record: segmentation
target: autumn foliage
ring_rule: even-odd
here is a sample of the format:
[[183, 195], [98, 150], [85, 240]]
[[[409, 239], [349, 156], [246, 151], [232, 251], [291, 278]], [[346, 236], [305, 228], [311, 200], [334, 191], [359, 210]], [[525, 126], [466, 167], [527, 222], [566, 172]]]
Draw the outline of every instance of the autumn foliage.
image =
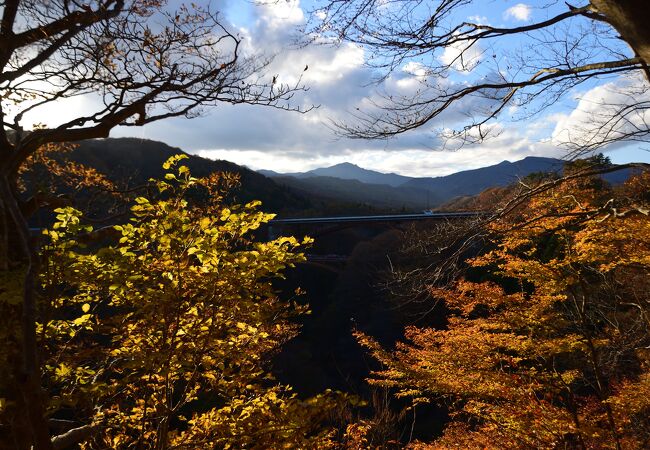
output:
[[431, 443], [413, 442], [411, 448], [522, 448], [647, 448], [650, 443], [650, 320], [650, 223], [647, 200], [648, 173], [643, 173], [615, 192], [597, 177], [574, 179], [532, 197], [508, 216], [490, 224], [494, 247], [470, 262], [472, 276], [444, 288], [430, 287], [431, 294], [445, 305], [450, 314], [445, 329], [406, 328], [404, 341], [393, 350], [384, 348], [368, 336], [358, 332], [357, 337], [385, 367], [374, 373], [370, 383], [390, 388], [400, 397], [411, 399], [412, 405], [434, 402], [448, 406], [451, 419], [440, 438]]
[[[226, 173], [203, 179], [193, 178], [178, 156], [165, 163], [166, 178], [155, 182], [156, 196], [136, 198], [128, 222], [96, 231], [84, 221], [81, 213], [70, 207], [58, 208], [55, 225], [43, 231], [39, 296], [40, 320], [37, 327], [48, 416], [55, 423], [79, 427], [81, 448], [313, 448], [330, 446], [331, 429], [323, 425], [337, 400], [330, 394], [298, 400], [290, 387], [275, 382], [268, 372], [269, 357], [298, 330], [291, 320], [307, 311], [306, 306], [278, 298], [271, 281], [305, 257], [296, 251], [311, 241], [284, 237], [266, 243], [254, 238], [254, 232], [273, 216], [257, 211], [258, 203], [225, 206], [222, 195], [233, 180]], [[10, 424], [16, 445], [30, 446], [17, 388], [12, 388], [11, 373], [3, 373], [5, 397], [0, 406], [2, 422]], [[12, 305], [20, 304], [20, 291], [2, 294], [4, 316], [10, 326], [2, 328], [3, 342], [17, 342], [15, 321], [11, 322]], [[16, 361], [16, 346], [3, 347], [1, 367], [8, 367]]]
[[[61, 148], [48, 148], [34, 155], [22, 177], [33, 192], [29, 177], [43, 184], [37, 193], [100, 191], [111, 202], [132, 202], [128, 218], [116, 225], [94, 228], [80, 210], [52, 200], [56, 221], [40, 235], [37, 332], [43, 401], [54, 448], [104, 449], [315, 448], [365, 449], [388, 448], [527, 449], [531, 448], [640, 449], [650, 446], [650, 265], [649, 172], [639, 173], [615, 189], [596, 176], [574, 176], [584, 169], [584, 162], [566, 166], [566, 178], [523, 180], [535, 195], [522, 195], [520, 188], [501, 189], [479, 199], [481, 204], [510, 209], [483, 229], [484, 243], [467, 262], [466, 275], [444, 286], [433, 283], [426, 288], [447, 315], [439, 328], [409, 326], [395, 348], [382, 346], [370, 336], [356, 331], [357, 339], [381, 365], [368, 382], [378, 388], [369, 406], [350, 396], [329, 392], [305, 399], [271, 376], [271, 357], [299, 331], [295, 319], [309, 310], [294, 298], [280, 299], [273, 281], [305, 258], [299, 251], [312, 241], [283, 237], [270, 241], [259, 240], [259, 229], [273, 217], [258, 210], [259, 203], [228, 204], [225, 195], [238, 180], [227, 173], [196, 179], [182, 163], [182, 154], [165, 162], [166, 175], [131, 200], [134, 191], [125, 196], [99, 173], [74, 164], [67, 169], [56, 157]], [[1, 445], [30, 448], [30, 419], [20, 379], [20, 317], [22, 266], [15, 265], [2, 272], [0, 303], [0, 399]], [[428, 420], [415, 414], [426, 403], [445, 407], [449, 418], [441, 435], [428, 442], [403, 432], [405, 420]], [[51, 180], [33, 176], [34, 169], [53, 175]], [[391, 407], [391, 395], [407, 409]]]

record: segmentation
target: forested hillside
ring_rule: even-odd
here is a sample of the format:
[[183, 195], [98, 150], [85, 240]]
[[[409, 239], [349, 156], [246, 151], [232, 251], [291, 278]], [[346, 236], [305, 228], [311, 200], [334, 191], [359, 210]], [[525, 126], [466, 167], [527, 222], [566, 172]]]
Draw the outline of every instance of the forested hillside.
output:
[[317, 176], [312, 176], [304, 178], [297, 178], [285, 176], [271, 178], [280, 185], [286, 186], [302, 193], [306, 196], [316, 195], [339, 202], [345, 202], [351, 204], [359, 203], [371, 206], [379, 210], [390, 211], [419, 211], [440, 203], [440, 198], [424, 189], [404, 187], [393, 187], [389, 185], [365, 183], [357, 180], [350, 180], [333, 177]]
[[[145, 184], [151, 178], [159, 178], [165, 173], [162, 164], [169, 158], [177, 154], [187, 154], [180, 149], [171, 147], [161, 142], [134, 138], [110, 138], [85, 141], [80, 142], [72, 151], [69, 156], [72, 160], [94, 168], [116, 182], [121, 181], [131, 187]], [[278, 212], [294, 212], [308, 209], [312, 205], [311, 200], [282, 187], [254, 171], [227, 161], [216, 161], [189, 154], [187, 165], [195, 176], [203, 177], [215, 172], [230, 172], [238, 174], [240, 178], [240, 186], [234, 193], [235, 198], [241, 202], [261, 200], [264, 210]]]
[[[456, 202], [457, 206], [462, 203], [464, 197], [475, 196], [489, 188], [506, 187], [533, 174], [560, 174], [568, 161], [552, 158], [528, 157], [516, 162], [504, 161], [498, 164], [477, 169], [462, 171], [447, 176], [414, 178], [366, 170], [351, 164], [343, 164], [302, 173], [281, 174], [270, 171], [259, 171], [270, 177], [278, 183], [299, 190], [308, 196], [315, 195], [352, 203], [363, 203], [379, 208], [398, 210], [418, 210], [443, 207], [450, 202]], [[623, 183], [630, 175], [630, 170], [622, 170], [602, 175], [611, 184]]]

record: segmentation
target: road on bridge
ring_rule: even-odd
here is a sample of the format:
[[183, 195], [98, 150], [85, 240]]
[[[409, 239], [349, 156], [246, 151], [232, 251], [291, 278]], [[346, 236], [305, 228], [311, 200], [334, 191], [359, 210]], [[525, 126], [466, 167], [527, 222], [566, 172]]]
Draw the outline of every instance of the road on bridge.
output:
[[399, 214], [360, 216], [319, 217], [274, 219], [269, 222], [269, 225], [313, 224], [344, 223], [392, 222], [399, 221], [436, 220], [444, 220], [477, 217], [485, 215], [485, 212], [465, 211], [460, 212], [428, 212], [409, 214]]
[[[334, 225], [334, 229], [339, 229], [339, 226], [353, 226], [356, 224], [402, 222], [426, 220], [451, 220], [484, 216], [487, 213], [480, 211], [440, 212], [425, 211], [421, 213], [401, 214], [393, 214], [358, 216], [316, 217], [294, 218], [274, 219], [268, 222], [268, 240], [278, 237], [278, 229], [281, 229], [285, 226], [298, 225]], [[321, 267], [328, 270], [338, 271], [329, 266], [347, 262], [347, 255], [329, 254], [322, 255], [316, 254], [306, 254], [307, 263]]]

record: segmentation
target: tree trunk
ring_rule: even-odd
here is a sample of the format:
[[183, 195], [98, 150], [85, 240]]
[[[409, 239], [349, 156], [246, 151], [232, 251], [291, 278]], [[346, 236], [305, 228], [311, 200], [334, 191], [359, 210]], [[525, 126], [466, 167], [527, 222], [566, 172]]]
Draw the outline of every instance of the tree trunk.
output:
[[4, 204], [0, 197], [0, 271], [8, 271], [10, 267], [9, 231], [10, 231], [9, 225], [11, 222]]
[[34, 450], [52, 450], [53, 448], [49, 433], [49, 428], [45, 415], [45, 410], [41, 385], [36, 333], [37, 308], [36, 303], [36, 282], [38, 275], [38, 252], [30, 238], [28, 223], [21, 212], [9, 175], [4, 169], [0, 175], [0, 198], [9, 219], [7, 225], [16, 231], [22, 252], [28, 264], [24, 282], [22, 310], [22, 371], [16, 378], [24, 401], [25, 411], [31, 430], [33, 445]]
[[[650, 65], [650, 2], [647, 0], [590, 0], [591, 4], [597, 9], [618, 32], [623, 39], [628, 43], [635, 53], [645, 61], [646, 65]], [[646, 69], [646, 76], [650, 76], [650, 72]]]

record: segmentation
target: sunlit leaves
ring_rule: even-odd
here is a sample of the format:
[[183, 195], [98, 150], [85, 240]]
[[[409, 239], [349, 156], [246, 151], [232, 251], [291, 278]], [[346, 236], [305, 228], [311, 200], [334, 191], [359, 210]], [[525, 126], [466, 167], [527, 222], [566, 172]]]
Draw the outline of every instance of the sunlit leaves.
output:
[[276, 386], [267, 374], [267, 358], [297, 331], [290, 319], [306, 311], [305, 307], [279, 300], [271, 282], [287, 268], [305, 259], [297, 250], [311, 241], [285, 237], [268, 242], [256, 242], [252, 233], [273, 217], [257, 210], [259, 203], [225, 206], [215, 192], [208, 179], [193, 178], [186, 166], [178, 166], [184, 155], [170, 158], [164, 165], [171, 175], [154, 182], [160, 195], [135, 198], [130, 221], [113, 227], [113, 236], [100, 247], [84, 248], [76, 236], [93, 231], [83, 223], [80, 213], [70, 208], [57, 210], [57, 223], [45, 233], [49, 243], [43, 247], [47, 265], [42, 277], [43, 291], [52, 295], [53, 317], [39, 327], [48, 356], [45, 377], [60, 394], [52, 409], [66, 405], [87, 416], [83, 420], [103, 423], [100, 440], [85, 443], [85, 448], [130, 448], [136, 444], [160, 448], [177, 445], [186, 448], [267, 448], [276, 447], [311, 448], [329, 446], [330, 432], [318, 425], [336, 401], [330, 396], [298, 400], [288, 387]]
[[431, 288], [431, 295], [443, 302], [450, 313], [446, 329], [406, 328], [405, 341], [390, 352], [365, 334], [357, 334], [358, 339], [386, 369], [374, 373], [371, 382], [394, 390], [398, 396], [410, 398], [413, 403], [438, 402], [448, 406], [452, 416], [443, 436], [430, 446], [420, 442], [413, 448], [645, 448], [650, 437], [648, 396], [650, 328], [650, 219], [644, 212], [647, 208], [647, 192], [639, 188], [648, 175], [641, 175], [617, 193], [598, 179], [577, 179], [535, 197], [509, 218], [491, 224], [493, 234], [498, 237], [491, 250], [470, 261], [474, 271], [499, 283], [459, 281], [447, 288]]

